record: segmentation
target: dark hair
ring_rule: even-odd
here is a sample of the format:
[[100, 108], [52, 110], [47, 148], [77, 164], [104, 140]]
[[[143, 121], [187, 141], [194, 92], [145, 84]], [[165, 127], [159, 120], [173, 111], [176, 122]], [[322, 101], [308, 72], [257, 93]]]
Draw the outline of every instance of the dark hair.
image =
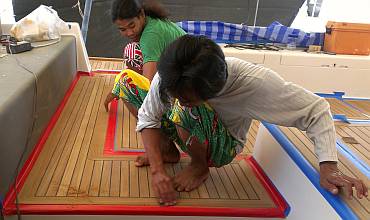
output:
[[183, 97], [183, 94], [190, 90], [194, 92], [198, 97], [205, 101], [216, 96], [225, 85], [227, 78], [227, 66], [224, 55], [220, 47], [214, 42], [204, 36], [198, 36], [184, 35], [173, 42], [163, 51], [158, 64], [158, 72], [161, 78], [159, 89], [161, 100], [166, 103], [169, 103], [169, 96], [178, 96]]
[[154, 18], [163, 19], [167, 19], [168, 17], [168, 13], [163, 7], [161, 4], [154, 0], [114, 0], [112, 5], [111, 14], [113, 23], [114, 22], [118, 19], [122, 19], [133, 18], [139, 16], [140, 13], [142, 9], [143, 9], [146, 16], [149, 16]]

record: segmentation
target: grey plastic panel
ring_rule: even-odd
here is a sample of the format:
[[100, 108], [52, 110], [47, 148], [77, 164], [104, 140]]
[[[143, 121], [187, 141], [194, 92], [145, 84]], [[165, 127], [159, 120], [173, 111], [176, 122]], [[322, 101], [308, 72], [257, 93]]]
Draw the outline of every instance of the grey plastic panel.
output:
[[[37, 48], [31, 51], [19, 54], [8, 56], [0, 59], [0, 180], [0, 196], [4, 197], [14, 175], [17, 164], [21, 157], [22, 153], [25, 148], [25, 155], [23, 158], [22, 164], [29, 155], [39, 138], [61, 101], [75, 76], [77, 70], [76, 65], [76, 48], [75, 37], [65, 36], [59, 43], [47, 47]], [[35, 73], [37, 80], [37, 86], [36, 88], [35, 77], [31, 72]]]

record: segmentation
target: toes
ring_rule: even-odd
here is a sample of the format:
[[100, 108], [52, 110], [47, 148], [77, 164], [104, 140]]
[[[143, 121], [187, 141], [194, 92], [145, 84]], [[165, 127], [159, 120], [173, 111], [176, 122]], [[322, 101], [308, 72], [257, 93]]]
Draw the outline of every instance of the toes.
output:
[[180, 179], [176, 178], [175, 177], [174, 183], [174, 187], [176, 190], [176, 191], [180, 192], [184, 191], [185, 187], [184, 186], [184, 182], [178, 180]]
[[192, 187], [189, 187], [189, 186], [185, 188], [185, 191], [188, 192], [192, 191]]
[[184, 180], [178, 181], [174, 184], [176, 185], [174, 186], [177, 191], [180, 192], [184, 191], [189, 192], [196, 188], [196, 187], [200, 185], [199, 183], [200, 182], [195, 180], [189, 179], [188, 180]]
[[180, 185], [175, 189], [179, 192], [181, 192], [185, 190], [185, 187], [181, 185]]
[[139, 167], [144, 166], [145, 166], [149, 165], [149, 161], [147, 157], [143, 156], [138, 156], [135, 161], [135, 166]]
[[185, 187], [185, 191], [189, 191], [188, 192], [193, 190], [200, 186], [208, 177], [208, 174], [205, 174], [205, 175], [196, 179], [191, 180], [193, 181], [188, 182], [187, 186]]
[[184, 189], [184, 185], [183, 187], [184, 182], [180, 181], [178, 176], [175, 176], [173, 183], [174, 185], [174, 189], [179, 192], [183, 191]]
[[202, 182], [203, 181], [199, 181], [195, 180], [193, 181], [192, 181], [186, 185], [188, 186], [185, 187], [185, 191], [189, 192], [198, 187]]
[[180, 183], [175, 180], [174, 179], [173, 184], [174, 188], [177, 189], [180, 185]]

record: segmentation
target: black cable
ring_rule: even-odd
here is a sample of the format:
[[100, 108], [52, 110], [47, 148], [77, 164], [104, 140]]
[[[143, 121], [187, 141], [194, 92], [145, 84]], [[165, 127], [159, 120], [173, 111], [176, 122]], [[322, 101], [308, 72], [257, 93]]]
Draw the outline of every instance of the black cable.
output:
[[16, 61], [18, 66], [25, 70], [29, 73], [32, 74], [35, 80], [34, 101], [32, 116], [32, 125], [29, 129], [27, 133], [27, 136], [25, 145], [20, 158], [17, 164], [16, 169], [14, 175], [12, 179], [14, 182], [15, 202], [16, 209], [17, 215], [18, 220], [22, 219], [19, 207], [19, 201], [17, 185], [17, 178], [19, 174], [19, 169], [24, 157], [35, 126], [36, 120], [36, 114], [37, 98], [38, 90], [37, 92], [38, 80], [37, 75], [22, 64], [16, 56], [15, 56], [10, 52], [11, 57], [15, 58]]

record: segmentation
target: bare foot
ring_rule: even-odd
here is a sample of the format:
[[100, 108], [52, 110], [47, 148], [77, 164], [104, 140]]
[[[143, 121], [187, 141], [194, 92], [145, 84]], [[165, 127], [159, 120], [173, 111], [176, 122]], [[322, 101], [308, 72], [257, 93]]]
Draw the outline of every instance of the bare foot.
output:
[[[166, 150], [161, 149], [161, 152], [163, 160], [166, 163], [177, 163], [180, 159], [180, 153], [174, 144], [175, 143], [168, 143], [172, 146], [169, 146], [165, 147], [170, 149], [164, 149]], [[150, 165], [149, 160], [145, 152], [143, 155], [137, 156], [137, 157], [135, 161], [135, 166], [139, 167], [144, 166], [146, 166]]]
[[191, 191], [199, 186], [208, 178], [209, 174], [209, 169], [207, 166], [203, 167], [197, 166], [191, 164], [185, 168], [179, 173], [175, 176], [174, 181], [174, 186], [177, 191], [187, 191], [187, 192]]
[[[140, 167], [142, 166], [146, 166], [150, 165], [149, 160], [145, 152], [143, 155], [137, 156], [137, 157], [135, 161], [135, 166]], [[166, 163], [176, 163], [178, 162], [180, 158], [180, 154], [176, 155], [162, 155], [163, 161]]]

